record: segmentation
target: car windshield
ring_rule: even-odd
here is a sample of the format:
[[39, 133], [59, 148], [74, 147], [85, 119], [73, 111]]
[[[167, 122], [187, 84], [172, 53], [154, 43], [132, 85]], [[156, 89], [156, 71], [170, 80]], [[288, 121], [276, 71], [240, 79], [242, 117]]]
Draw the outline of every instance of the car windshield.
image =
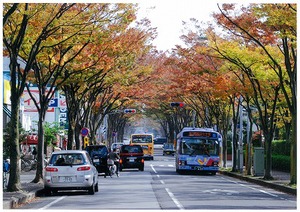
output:
[[119, 148], [124, 144], [118, 143], [114, 143], [112, 146], [113, 149], [118, 148]]
[[125, 153], [143, 153], [143, 151], [141, 147], [139, 146], [122, 146], [122, 152]]
[[91, 156], [92, 158], [95, 155], [107, 155], [108, 151], [106, 147], [107, 146], [88, 146], [87, 145], [86, 150]]
[[50, 164], [53, 164], [55, 166], [60, 166], [77, 165], [81, 165], [86, 163], [86, 162], [82, 154], [75, 153], [73, 154], [69, 154], [65, 153], [67, 154], [55, 154], [51, 157]]

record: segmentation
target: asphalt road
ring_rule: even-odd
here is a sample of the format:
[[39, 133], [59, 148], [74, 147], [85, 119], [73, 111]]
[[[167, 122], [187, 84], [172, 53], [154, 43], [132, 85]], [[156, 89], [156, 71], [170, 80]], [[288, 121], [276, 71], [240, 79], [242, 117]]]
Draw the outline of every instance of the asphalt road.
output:
[[296, 197], [270, 189], [222, 175], [180, 175], [175, 172], [174, 160], [174, 156], [162, 156], [161, 150], [156, 150], [154, 160], [145, 162], [145, 171], [141, 171], [130, 169], [122, 171], [119, 178], [115, 176], [105, 178], [99, 175], [99, 191], [93, 195], [89, 195], [84, 192], [60, 192], [55, 196], [48, 196], [36, 198], [34, 201], [19, 208], [20, 209], [43, 209], [64, 210], [68, 209], [91, 210], [89, 209], [100, 210], [114, 209], [117, 210], [158, 210], [165, 209], [169, 210], [186, 209], [209, 210], [237, 209], [240, 210], [259, 210], [266, 209], [271, 210], [286, 209], [296, 209]]

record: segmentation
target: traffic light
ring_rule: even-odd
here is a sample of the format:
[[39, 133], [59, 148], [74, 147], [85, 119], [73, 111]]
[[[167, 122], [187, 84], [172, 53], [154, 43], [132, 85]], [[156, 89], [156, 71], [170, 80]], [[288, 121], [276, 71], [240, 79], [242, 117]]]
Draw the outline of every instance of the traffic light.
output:
[[136, 109], [124, 109], [124, 113], [136, 113]]
[[180, 107], [180, 108], [184, 107], [185, 104], [182, 102], [171, 102], [170, 105], [172, 107]]

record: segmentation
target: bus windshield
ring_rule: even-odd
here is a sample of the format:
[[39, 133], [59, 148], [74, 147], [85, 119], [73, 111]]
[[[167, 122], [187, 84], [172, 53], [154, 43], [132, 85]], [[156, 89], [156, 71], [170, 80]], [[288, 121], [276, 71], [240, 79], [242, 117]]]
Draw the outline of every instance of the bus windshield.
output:
[[181, 154], [190, 155], [208, 155], [206, 156], [214, 155], [218, 155], [218, 142], [219, 141], [210, 139], [190, 138], [184, 138], [183, 140], [182, 138], [181, 146], [180, 151], [181, 149]]
[[151, 143], [153, 142], [152, 135], [132, 135], [131, 142], [132, 143]]

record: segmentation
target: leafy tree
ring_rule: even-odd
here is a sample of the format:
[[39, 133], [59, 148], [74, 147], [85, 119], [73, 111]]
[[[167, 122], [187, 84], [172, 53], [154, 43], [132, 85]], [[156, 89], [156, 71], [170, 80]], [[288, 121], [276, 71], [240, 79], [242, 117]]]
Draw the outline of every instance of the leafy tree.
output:
[[[8, 191], [16, 191], [21, 190], [20, 177], [20, 162], [19, 139], [19, 108], [21, 95], [22, 95], [27, 81], [27, 77], [34, 64], [37, 55], [40, 50], [43, 41], [49, 37], [55, 30], [55, 28], [51, 28], [51, 20], [49, 23], [43, 30], [39, 31], [35, 34], [28, 34], [29, 32], [26, 28], [35, 20], [42, 12], [43, 14], [45, 5], [41, 3], [38, 7], [33, 7], [29, 4], [3, 4], [3, 41], [5, 46], [4, 53], [9, 56], [10, 61], [11, 87], [11, 98], [12, 112], [11, 121], [12, 125], [10, 135], [11, 133], [10, 149], [11, 173], [9, 177]], [[52, 11], [49, 13], [56, 15], [62, 15], [71, 6], [67, 4], [62, 4], [56, 12]], [[22, 54], [24, 57], [24, 51], [27, 53], [25, 62], [25, 66], [22, 70], [19, 63]], [[41, 161], [42, 155], [40, 150], [40, 155], [38, 155], [38, 160]]]
[[[62, 87], [66, 95], [68, 104], [68, 109], [69, 113], [75, 113], [68, 115], [71, 129], [69, 129], [69, 141], [75, 134], [76, 148], [80, 148], [79, 133], [81, 128], [84, 126], [90, 127], [90, 137], [93, 143], [95, 143], [95, 135], [96, 131], [104, 119], [105, 115], [122, 106], [127, 99], [132, 95], [130, 90], [137, 80], [148, 74], [149, 70], [139, 63], [143, 58], [144, 54], [151, 48], [147, 44], [152, 38], [154, 32], [148, 27], [147, 22], [143, 22], [134, 28], [128, 28], [129, 24], [133, 21], [135, 8], [131, 4], [127, 5], [119, 4], [119, 13], [110, 13], [105, 17], [110, 19], [111, 28], [104, 27], [103, 29], [99, 28], [99, 34], [90, 45], [91, 47], [85, 54], [90, 55], [92, 49], [93, 55], [91, 59], [93, 66], [82, 73], [78, 73], [68, 80]], [[74, 134], [72, 128], [75, 128]]]
[[[261, 51], [260, 53], [268, 57], [268, 65], [277, 77], [280, 88], [283, 93], [288, 104], [288, 108], [292, 118], [291, 155], [291, 176], [290, 183], [296, 183], [296, 111], [296, 60], [297, 56], [296, 51], [296, 4], [256, 4], [252, 5], [247, 8], [242, 8], [243, 12], [239, 15], [234, 16], [231, 12], [235, 9], [234, 5], [225, 4], [219, 15], [216, 15], [220, 24], [231, 30], [232, 34], [243, 38], [244, 40], [257, 46]], [[273, 49], [277, 46], [277, 50]]]
[[57, 135], [61, 134], [63, 131], [64, 130], [62, 126], [60, 126], [60, 124], [56, 122], [51, 123], [47, 122], [46, 121], [44, 126], [45, 140], [45, 147], [53, 145], [57, 140]]

